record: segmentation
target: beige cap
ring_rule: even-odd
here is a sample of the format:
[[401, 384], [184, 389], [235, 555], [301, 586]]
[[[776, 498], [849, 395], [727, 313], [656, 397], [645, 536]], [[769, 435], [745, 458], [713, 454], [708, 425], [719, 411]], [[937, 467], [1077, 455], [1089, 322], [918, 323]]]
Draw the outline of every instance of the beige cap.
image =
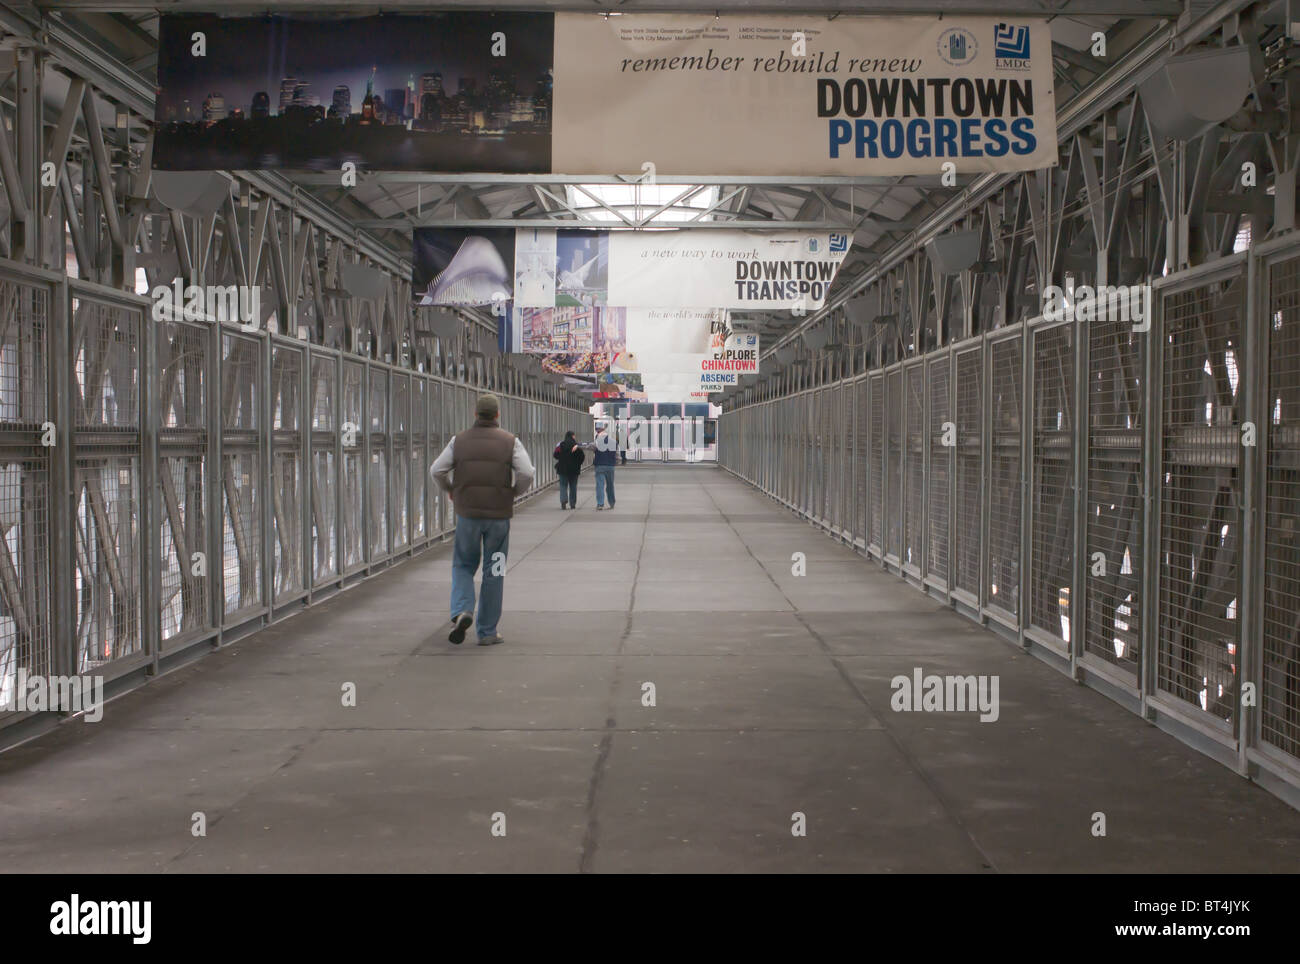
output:
[[499, 415], [500, 406], [498, 398], [493, 394], [488, 393], [479, 396], [476, 406], [476, 413], [479, 417], [488, 418], [495, 418]]

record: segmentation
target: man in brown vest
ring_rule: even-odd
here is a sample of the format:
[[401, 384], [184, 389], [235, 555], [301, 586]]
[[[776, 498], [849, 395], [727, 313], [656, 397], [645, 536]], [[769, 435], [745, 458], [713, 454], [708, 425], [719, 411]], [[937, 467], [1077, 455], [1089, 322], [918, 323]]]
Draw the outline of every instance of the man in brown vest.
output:
[[510, 523], [515, 498], [528, 490], [535, 472], [531, 460], [518, 438], [498, 427], [499, 401], [495, 395], [485, 393], [477, 400], [475, 425], [455, 436], [430, 467], [431, 477], [452, 499], [457, 519], [453, 553], [450, 642], [460, 645], [474, 620], [475, 590], [474, 581], [481, 559], [483, 563], [482, 589], [478, 604], [478, 645], [493, 645], [504, 641], [496, 630], [501, 615]]

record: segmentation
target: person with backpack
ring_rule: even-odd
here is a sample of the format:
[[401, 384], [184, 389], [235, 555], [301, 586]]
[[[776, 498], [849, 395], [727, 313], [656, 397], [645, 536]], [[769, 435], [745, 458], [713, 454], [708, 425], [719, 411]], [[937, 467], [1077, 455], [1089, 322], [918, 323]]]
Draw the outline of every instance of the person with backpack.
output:
[[555, 446], [554, 455], [562, 509], [576, 509], [577, 485], [580, 472], [585, 459], [583, 448], [577, 443], [574, 431], [567, 431], [563, 440]]

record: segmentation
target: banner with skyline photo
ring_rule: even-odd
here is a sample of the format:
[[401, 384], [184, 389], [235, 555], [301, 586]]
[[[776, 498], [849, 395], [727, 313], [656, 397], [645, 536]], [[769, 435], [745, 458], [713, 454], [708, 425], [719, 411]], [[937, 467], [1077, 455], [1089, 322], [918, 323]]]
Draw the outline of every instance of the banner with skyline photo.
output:
[[[327, 20], [272, 17], [160, 16], [154, 167], [160, 170], [247, 169], [341, 170], [346, 161], [360, 169], [534, 173], [550, 171], [551, 141], [550, 119], [554, 16], [548, 13], [444, 12], [413, 16], [393, 15]], [[203, 34], [203, 56], [195, 56], [195, 34]]]
[[522, 174], [823, 175], [936, 175], [950, 162], [956, 172], [1033, 170], [1058, 163], [1050, 31], [1043, 18], [843, 16], [830, 20], [811, 14], [625, 14], [461, 11], [335, 19], [161, 15], [154, 162], [156, 170], [267, 169], [339, 171], [350, 161], [360, 170]]

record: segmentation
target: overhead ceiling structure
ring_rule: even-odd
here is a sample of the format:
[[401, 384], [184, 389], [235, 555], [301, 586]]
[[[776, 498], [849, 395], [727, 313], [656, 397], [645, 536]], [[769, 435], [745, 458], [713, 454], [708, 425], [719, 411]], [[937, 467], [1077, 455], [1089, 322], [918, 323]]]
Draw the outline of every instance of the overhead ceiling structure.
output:
[[[359, 173], [356, 186], [343, 188], [336, 174], [286, 172], [286, 181], [304, 196], [346, 219], [353, 229], [401, 263], [409, 259], [411, 231], [417, 227], [601, 227], [631, 229], [816, 229], [849, 233], [854, 241], [831, 292], [832, 297], [864, 276], [883, 254], [969, 186], [975, 178], [965, 174], [946, 187], [938, 175], [897, 177], [739, 177], [720, 173], [704, 177], [658, 176], [651, 185], [638, 170], [604, 176], [444, 174], [401, 172]], [[580, 2], [450, 0], [439, 4], [392, 0], [381, 5], [327, 0], [283, 0], [273, 6], [276, 13], [336, 17], [451, 9], [584, 11], [592, 15], [676, 11], [806, 12], [824, 16], [882, 14], [1018, 15], [1046, 17], [1051, 24], [1058, 110], [1097, 80], [1109, 64], [1147, 37], [1156, 26], [1183, 13], [1182, 4], [1165, 0], [996, 0], [950, 0], [917, 4], [888, 0], [834, 0], [816, 3], [727, 0], [694, 3], [681, 0], [626, 0], [605, 11]], [[155, 83], [159, 4], [121, 0], [44, 0], [33, 7], [150, 82]], [[231, 0], [215, 6], [209, 0], [170, 0], [165, 12], [266, 13], [268, 4]], [[755, 314], [756, 330], [770, 336], [787, 332], [800, 318], [786, 311]], [[1099, 33], [1106, 37], [1106, 58], [1093, 57], [1090, 49]]]

